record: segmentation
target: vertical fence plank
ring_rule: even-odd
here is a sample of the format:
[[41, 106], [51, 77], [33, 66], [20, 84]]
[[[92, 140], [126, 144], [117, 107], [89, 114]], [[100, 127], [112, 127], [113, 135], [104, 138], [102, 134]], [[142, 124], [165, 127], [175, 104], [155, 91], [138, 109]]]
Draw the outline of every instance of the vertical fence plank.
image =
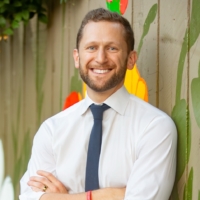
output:
[[148, 86], [149, 94], [149, 102], [154, 105], [158, 105], [156, 100], [157, 96], [157, 61], [157, 25], [158, 27], [157, 20], [157, 15], [158, 17], [157, 11], [158, 1], [156, 0], [151, 0], [149, 1], [133, 1], [133, 27], [135, 34], [135, 38], [136, 42], [135, 47], [136, 51], [138, 51], [138, 58], [137, 65], [142, 77], [146, 80]]
[[193, 168], [192, 187], [192, 191], [188, 190], [188, 196], [192, 195], [192, 199], [199, 199], [200, 197], [199, 193], [200, 189], [200, 175], [199, 171], [200, 167], [200, 161], [199, 157], [200, 153], [200, 97], [199, 93], [200, 89], [200, 15], [199, 11], [200, 7], [200, 1], [192, 0], [190, 8], [190, 20], [189, 43], [190, 47], [189, 56], [189, 71], [188, 69], [189, 75], [188, 87], [189, 105], [189, 114], [191, 122], [191, 148], [188, 169], [189, 173]]
[[[175, 103], [175, 95], [176, 91], [174, 86], [176, 85], [176, 76], [179, 58], [183, 42], [184, 35], [187, 28], [187, 0], [184, 0], [184, 2], [180, 2], [176, 1], [167, 2], [161, 1], [160, 6], [160, 35], [159, 42], [160, 50], [159, 54], [160, 58], [159, 57], [160, 63], [159, 62], [160, 70], [160, 90], [159, 94], [160, 108], [169, 114], [170, 114]], [[183, 90], [186, 88], [184, 86]]]

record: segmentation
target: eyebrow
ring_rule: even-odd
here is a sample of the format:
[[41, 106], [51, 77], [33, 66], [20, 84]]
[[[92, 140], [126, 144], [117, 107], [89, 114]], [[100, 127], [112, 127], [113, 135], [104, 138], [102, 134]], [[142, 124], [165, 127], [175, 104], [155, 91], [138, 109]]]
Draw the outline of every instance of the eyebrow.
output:
[[[86, 45], [83, 46], [86, 46], [99, 43], [98, 41], [90, 41], [84, 44]], [[120, 44], [117, 42], [105, 42], [106, 45], [115, 45], [119, 46]]]

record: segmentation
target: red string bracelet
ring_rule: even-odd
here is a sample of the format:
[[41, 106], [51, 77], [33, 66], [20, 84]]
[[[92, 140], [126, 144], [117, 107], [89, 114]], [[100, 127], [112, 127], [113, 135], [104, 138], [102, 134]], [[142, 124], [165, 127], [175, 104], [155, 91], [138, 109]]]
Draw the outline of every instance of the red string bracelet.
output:
[[87, 199], [88, 200], [92, 200], [92, 196], [91, 193], [93, 192], [89, 191], [86, 193]]

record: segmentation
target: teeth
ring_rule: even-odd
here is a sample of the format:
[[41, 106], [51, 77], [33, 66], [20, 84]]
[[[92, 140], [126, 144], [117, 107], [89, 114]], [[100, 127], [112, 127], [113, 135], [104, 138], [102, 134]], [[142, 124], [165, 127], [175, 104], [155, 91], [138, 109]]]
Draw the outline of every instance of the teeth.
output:
[[110, 70], [103, 70], [97, 69], [93, 69], [94, 72], [97, 73], [101, 74], [106, 73]]

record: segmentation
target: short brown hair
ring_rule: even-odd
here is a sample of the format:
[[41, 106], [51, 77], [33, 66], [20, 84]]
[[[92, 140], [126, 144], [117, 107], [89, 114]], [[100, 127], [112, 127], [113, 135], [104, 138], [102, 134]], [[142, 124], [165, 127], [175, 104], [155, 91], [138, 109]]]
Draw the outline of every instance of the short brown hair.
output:
[[121, 24], [124, 28], [125, 34], [125, 38], [127, 45], [128, 49], [128, 53], [134, 49], [134, 34], [130, 24], [127, 19], [126, 19], [117, 13], [115, 12], [111, 12], [103, 8], [100, 8], [92, 10], [91, 11], [87, 13], [82, 22], [77, 35], [76, 42], [76, 47], [78, 50], [79, 46], [79, 45], [83, 35], [83, 30], [86, 24], [90, 22], [97, 22], [102, 21], [115, 22]]

